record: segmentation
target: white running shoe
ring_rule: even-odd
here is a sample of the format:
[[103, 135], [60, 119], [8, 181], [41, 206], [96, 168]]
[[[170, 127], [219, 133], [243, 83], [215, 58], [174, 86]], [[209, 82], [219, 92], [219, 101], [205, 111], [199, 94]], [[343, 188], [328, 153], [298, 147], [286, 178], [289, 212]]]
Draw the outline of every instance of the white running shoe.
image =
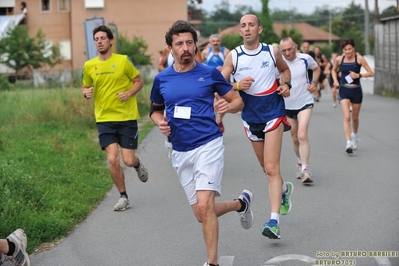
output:
[[139, 163], [139, 167], [136, 169], [135, 169], [137, 173], [139, 179], [143, 182], [147, 182], [148, 178], [148, 172], [146, 168], [144, 166], [140, 160]]
[[130, 208], [129, 202], [128, 198], [124, 197], [120, 197], [120, 198], [117, 203], [114, 207], [113, 210], [116, 211], [124, 211], [129, 208]]
[[353, 149], [352, 144], [351, 142], [347, 142], [346, 146], [346, 150], [347, 154], [352, 154], [353, 153]]
[[15, 244], [15, 249], [13, 254], [11, 257], [11, 261], [17, 266], [30, 266], [30, 259], [28, 253], [26, 252], [27, 244], [27, 238], [25, 233], [22, 229], [18, 229], [15, 231], [6, 238], [11, 242]]
[[358, 139], [357, 135], [352, 132], [351, 135], [351, 141], [352, 147], [355, 151], [357, 149], [358, 145], [359, 137]]
[[308, 169], [306, 167], [302, 173], [302, 183], [312, 183], [313, 181], [311, 177], [311, 175]]
[[253, 194], [250, 190], [244, 189], [238, 198], [239, 199], [246, 203], [246, 207], [244, 211], [240, 212], [237, 212], [240, 218], [241, 225], [244, 229], [248, 229], [252, 227], [254, 220], [254, 215], [251, 209], [251, 204], [253, 200]]

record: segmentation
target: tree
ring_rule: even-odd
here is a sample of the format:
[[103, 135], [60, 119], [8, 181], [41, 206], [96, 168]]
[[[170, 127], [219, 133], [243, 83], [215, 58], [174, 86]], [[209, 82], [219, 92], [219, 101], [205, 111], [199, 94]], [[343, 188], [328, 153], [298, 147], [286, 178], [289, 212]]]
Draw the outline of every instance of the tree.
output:
[[238, 34], [230, 34], [222, 37], [222, 41], [223, 45], [224, 46], [231, 50], [240, 45], [243, 43], [243, 40], [240, 34], [236, 33]]
[[270, 16], [269, 11], [268, 4], [269, 0], [262, 0], [262, 14], [261, 12], [259, 19], [260, 17], [261, 26], [263, 27], [263, 31], [260, 36], [260, 40], [261, 42], [270, 43], [278, 43], [279, 41], [278, 37], [274, 31], [273, 26], [273, 22]]
[[61, 63], [62, 61], [58, 47], [50, 45], [45, 39], [45, 36], [41, 30], [36, 33], [35, 37], [30, 37], [28, 34], [28, 27], [25, 25], [21, 25], [9, 30], [4, 38], [0, 40], [0, 51], [2, 51], [2, 55], [0, 59], [0, 63], [1, 63], [14, 70], [18, 80], [20, 71], [25, 68], [36, 69], [46, 66], [54, 67], [57, 64]]
[[229, 1], [223, 0], [219, 5], [215, 6], [215, 11], [208, 15], [206, 12], [202, 12], [206, 15], [205, 16], [199, 28], [202, 36], [209, 36], [212, 34], [218, 33], [219, 31], [228, 27], [237, 25], [244, 14], [251, 13], [255, 13], [251, 7], [244, 5], [236, 5], [233, 13], [230, 12], [230, 6]]
[[148, 46], [144, 39], [140, 37], [133, 36], [133, 38], [132, 42], [126, 37], [122, 35], [118, 35], [118, 47], [119, 49], [118, 53], [127, 55], [132, 60], [135, 65], [148, 65], [152, 64], [151, 60], [151, 56], [145, 54], [148, 48]]
[[291, 27], [292, 28], [286, 29], [288, 28], [283, 28], [282, 31], [280, 38], [291, 37], [294, 41], [296, 44], [300, 45], [302, 43], [303, 37], [301, 33], [296, 29]]

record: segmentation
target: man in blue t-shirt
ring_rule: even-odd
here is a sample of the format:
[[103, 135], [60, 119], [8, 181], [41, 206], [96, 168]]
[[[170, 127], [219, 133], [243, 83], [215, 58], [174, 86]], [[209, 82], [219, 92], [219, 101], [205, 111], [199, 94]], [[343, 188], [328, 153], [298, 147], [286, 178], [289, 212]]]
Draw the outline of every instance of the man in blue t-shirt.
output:
[[232, 85], [227, 82], [218, 70], [199, 64], [195, 61], [197, 34], [193, 27], [186, 21], [176, 21], [165, 35], [166, 41], [176, 61], [171, 66], [159, 73], [154, 80], [150, 98], [151, 102], [151, 108], [150, 117], [165, 136], [170, 136], [173, 148], [171, 156], [172, 165], [176, 171], [197, 220], [202, 224], [207, 252], [207, 261], [205, 265], [218, 265], [217, 259], [218, 235], [218, 217], [228, 212], [237, 211], [240, 217], [242, 227], [246, 229], [251, 228], [253, 221], [253, 213], [250, 208], [253, 196], [249, 190], [244, 189], [236, 201], [215, 202], [215, 197], [220, 196], [224, 162], [224, 153], [223, 136], [215, 120], [214, 109], [221, 113], [235, 113], [242, 110], [243, 103], [239, 95], [232, 90]]

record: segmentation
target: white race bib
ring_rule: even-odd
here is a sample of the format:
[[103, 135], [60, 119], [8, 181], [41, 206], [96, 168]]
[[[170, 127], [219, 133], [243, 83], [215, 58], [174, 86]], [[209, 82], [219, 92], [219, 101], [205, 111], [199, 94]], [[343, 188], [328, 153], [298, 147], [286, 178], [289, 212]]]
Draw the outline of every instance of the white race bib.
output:
[[191, 115], [191, 107], [177, 106], [175, 106], [174, 111], [174, 113], [173, 117], [175, 118], [186, 119], [190, 119]]

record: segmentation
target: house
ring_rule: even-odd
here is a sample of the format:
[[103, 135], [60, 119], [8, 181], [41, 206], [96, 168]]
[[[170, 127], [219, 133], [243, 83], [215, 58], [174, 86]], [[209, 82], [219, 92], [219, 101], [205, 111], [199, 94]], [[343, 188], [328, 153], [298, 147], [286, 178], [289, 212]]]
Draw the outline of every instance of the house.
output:
[[[148, 45], [147, 54], [151, 55], [152, 62], [156, 64], [159, 58], [159, 52], [165, 46], [165, 33], [176, 20], [187, 20], [187, 0], [114, 0], [25, 0], [27, 7], [27, 24], [29, 28], [29, 35], [34, 36], [40, 28], [43, 32], [49, 44], [59, 46], [64, 61], [53, 69], [81, 69], [88, 58], [90, 45], [94, 44], [92, 40], [92, 28], [103, 21], [104, 25], [112, 24], [116, 25], [118, 34], [122, 35], [132, 40], [134, 36], [143, 38]], [[22, 13], [21, 6], [22, 0], [0, 0], [0, 14], [11, 16]]]
[[[280, 36], [284, 28], [288, 29], [292, 27], [299, 31], [303, 37], [303, 41], [307, 41], [311, 44], [321, 46], [329, 44], [329, 41], [339, 41], [340, 37], [316, 27], [304, 22], [282, 23], [277, 22], [273, 24], [273, 28], [275, 33]], [[240, 28], [240, 24], [227, 28], [218, 32], [222, 36], [238, 33]], [[201, 50], [207, 45], [208, 41], [207, 39], [199, 43], [199, 46]]]

